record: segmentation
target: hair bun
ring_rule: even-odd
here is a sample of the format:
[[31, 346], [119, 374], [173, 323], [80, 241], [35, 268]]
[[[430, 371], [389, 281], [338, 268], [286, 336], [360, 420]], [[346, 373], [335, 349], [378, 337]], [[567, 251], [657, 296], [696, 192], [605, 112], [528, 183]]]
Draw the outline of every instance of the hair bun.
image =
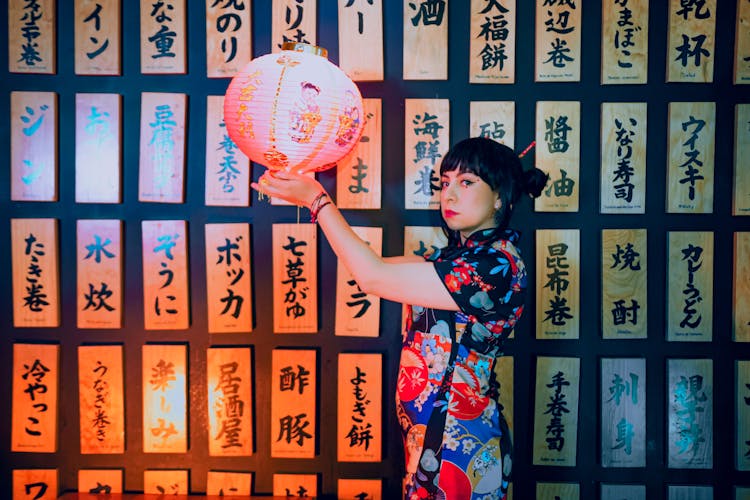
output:
[[523, 172], [523, 190], [532, 197], [536, 198], [540, 196], [549, 179], [549, 175], [536, 167], [535, 167], [531, 169]]

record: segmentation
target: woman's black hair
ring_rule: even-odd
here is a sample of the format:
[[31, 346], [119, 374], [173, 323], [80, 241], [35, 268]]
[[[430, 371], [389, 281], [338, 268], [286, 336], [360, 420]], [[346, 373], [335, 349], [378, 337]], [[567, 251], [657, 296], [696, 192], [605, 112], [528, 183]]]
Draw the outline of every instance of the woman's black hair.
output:
[[[441, 161], [440, 174], [458, 169], [460, 173], [469, 172], [481, 177], [499, 197], [502, 206], [496, 213], [496, 233], [500, 233], [507, 228], [515, 205], [524, 193], [534, 198], [539, 196], [547, 183], [548, 175], [536, 167], [524, 172], [519, 157], [511, 148], [491, 139], [482, 137], [475, 137], [462, 140], [452, 147]], [[460, 240], [458, 233], [449, 230], [443, 220], [443, 228], [449, 238], [449, 245], [457, 244]]]

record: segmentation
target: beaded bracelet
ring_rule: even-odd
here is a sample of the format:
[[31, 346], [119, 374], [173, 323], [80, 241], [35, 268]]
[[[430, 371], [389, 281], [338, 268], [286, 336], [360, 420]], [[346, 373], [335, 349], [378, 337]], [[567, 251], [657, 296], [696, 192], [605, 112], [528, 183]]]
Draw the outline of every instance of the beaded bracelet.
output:
[[318, 214], [323, 207], [331, 203], [331, 200], [329, 199], [324, 200], [324, 198], [329, 198], [325, 191], [321, 191], [314, 199], [310, 206], [311, 218], [311, 223], [316, 223], [318, 218]]

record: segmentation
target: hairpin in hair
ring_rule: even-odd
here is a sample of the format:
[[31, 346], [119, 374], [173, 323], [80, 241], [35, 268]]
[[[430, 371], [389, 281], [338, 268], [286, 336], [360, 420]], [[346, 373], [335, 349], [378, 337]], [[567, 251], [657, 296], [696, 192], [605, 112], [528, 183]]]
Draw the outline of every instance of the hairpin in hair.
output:
[[535, 147], [536, 141], [534, 140], [518, 155], [519, 159], [523, 158], [531, 149]]

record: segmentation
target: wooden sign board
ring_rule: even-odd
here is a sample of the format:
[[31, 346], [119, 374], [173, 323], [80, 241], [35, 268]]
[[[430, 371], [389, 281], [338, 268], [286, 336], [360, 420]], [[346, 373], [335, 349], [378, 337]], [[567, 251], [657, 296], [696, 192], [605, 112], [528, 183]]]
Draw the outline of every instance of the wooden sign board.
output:
[[210, 206], [233, 206], [246, 207], [250, 205], [250, 190], [251, 164], [247, 156], [238, 149], [236, 145], [229, 136], [224, 122], [223, 113], [224, 96], [207, 96], [206, 127], [205, 198], [205, 205]]
[[515, 141], [515, 101], [470, 101], [470, 137], [484, 137], [492, 139], [513, 149]]
[[414, 255], [422, 257], [428, 256], [437, 250], [447, 245], [447, 238], [441, 227], [429, 226], [404, 226], [404, 256], [410, 256]]
[[646, 500], [646, 489], [645, 485], [615, 484], [607, 484], [601, 483], [601, 500]]
[[735, 360], [736, 412], [736, 455], [735, 466], [738, 471], [746, 471], [750, 470], [750, 361], [746, 360]]
[[276, 497], [313, 497], [317, 496], [318, 474], [279, 474], [273, 473], [273, 495]]
[[272, 353], [271, 398], [271, 456], [275, 458], [314, 458], [317, 436], [317, 408], [316, 404], [317, 370], [317, 350], [281, 349], [274, 349]]
[[122, 155], [121, 142], [122, 138], [121, 125], [121, 96], [117, 94], [90, 94], [76, 93], [76, 128], [75, 197], [77, 203], [122, 203], [121, 189]]
[[77, 327], [102, 329], [109, 328], [122, 328], [123, 293], [122, 220], [80, 219], [76, 222], [77, 232]]
[[13, 343], [12, 405], [11, 437], [10, 452], [53, 453], [57, 452], [57, 427], [59, 366], [60, 346], [51, 344], [31, 344]]
[[253, 299], [251, 283], [252, 279], [250, 225], [246, 223], [229, 223], [225, 224], [205, 224], [206, 281], [208, 324], [208, 333], [251, 332], [253, 323], [252, 307]]
[[735, 486], [734, 489], [734, 500], [750, 500], [750, 487], [743, 487]]
[[318, 333], [317, 241], [317, 226], [313, 224], [273, 224], [272, 230], [273, 262], [274, 333]]
[[10, 219], [11, 225], [13, 300], [13, 324], [15, 328], [30, 327], [60, 327], [58, 236], [58, 226], [57, 219]]
[[713, 232], [668, 232], [668, 270], [667, 341], [711, 341], [713, 329], [714, 237]]
[[438, 209], [440, 202], [440, 162], [449, 149], [450, 133], [450, 101], [446, 99], [405, 99], [405, 157], [404, 162], [405, 209]]
[[645, 358], [601, 358], [601, 463], [603, 467], [646, 467], [646, 391], [647, 383]]
[[58, 117], [57, 94], [53, 92], [27, 92], [11, 91], [11, 129], [10, 134], [11, 166], [11, 201], [58, 201], [58, 188], [57, 123]]
[[739, 0], [737, 2], [736, 21], [734, 59], [734, 84], [746, 84], [750, 83], [750, 3]]
[[669, 28], [666, 59], [667, 63], [667, 82], [713, 83], [715, 51], [715, 40], [717, 5], [717, 0], [707, 0], [692, 4], [687, 4], [682, 0], [669, 0]]
[[12, 473], [12, 496], [13, 500], [54, 500], [58, 498], [58, 469], [14, 469]]
[[746, 167], [747, 158], [750, 158], [750, 104], [735, 104], [734, 156], [734, 193], [732, 205], [732, 215], [739, 216], [750, 216], [750, 169]]
[[448, 80], [448, 1], [444, 2], [403, 2], [403, 80]]
[[383, 1], [354, 2], [347, 0], [338, 0], [338, 15], [339, 67], [354, 81], [382, 81], [384, 77], [383, 48]]
[[186, 345], [147, 345], [142, 346], [143, 424], [143, 453], [186, 453], [187, 449], [187, 349]]
[[380, 462], [382, 458], [383, 429], [382, 420], [382, 396], [383, 392], [382, 363], [382, 354], [348, 353], [338, 353], [338, 406], [337, 461], [342, 462]]
[[186, 26], [186, 13], [185, 0], [166, 0], [155, 4], [152, 0], [140, 0], [140, 36], [141, 74], [183, 74], [187, 73], [186, 58], [186, 43], [187, 39]]
[[582, 2], [549, 2], [549, 0], [536, 0], [535, 45], [535, 82], [576, 82], [580, 81], [581, 68]]
[[144, 290], [144, 329], [186, 329], [189, 325], [189, 304], [187, 242], [187, 223], [183, 220], [163, 221], [142, 221], [143, 286]]
[[56, 74], [56, 0], [37, 0], [33, 2], [25, 1], [7, 2], [8, 22], [8, 72], [16, 73]]
[[284, 42], [293, 42], [317, 45], [316, 27], [317, 21], [317, 0], [272, 0], [272, 29], [271, 46], [272, 52], [279, 52]]
[[667, 450], [668, 454], [668, 467], [682, 469], [711, 469], [713, 465], [713, 359], [667, 359], [667, 389], [666, 398], [668, 418]]
[[123, 471], [120, 469], [79, 469], [78, 474], [78, 492], [82, 493], [101, 494], [119, 494], [123, 493]]
[[536, 230], [536, 263], [537, 275], [536, 298], [537, 309], [536, 320], [536, 339], [578, 339], [581, 312], [580, 305], [580, 232], [577, 228], [569, 230]]
[[681, 485], [677, 486], [673, 485], [667, 485], [667, 500], [714, 500], [714, 496], [713, 487], [707, 486], [703, 486]]
[[750, 232], [734, 232], [734, 263], [733, 267], [734, 271], [733, 282], [733, 302], [732, 306], [733, 314], [733, 328], [732, 337], [734, 341], [741, 342], [750, 342]]
[[123, 345], [102, 345], [100, 346], [78, 346], [78, 366], [80, 438], [81, 454], [122, 454], [125, 450], [125, 415], [124, 398]]
[[574, 101], [562, 102], [538, 101], [536, 108], [536, 166], [548, 174], [550, 178], [541, 196], [535, 199], [535, 210], [543, 212], [577, 212], [579, 204], [580, 138], [580, 102]]
[[647, 338], [648, 303], [647, 298], [647, 229], [604, 229], [602, 233], [602, 337], [606, 339], [633, 338]]
[[158, 494], [163, 496], [168, 495], [187, 495], [189, 491], [188, 470], [144, 470], [144, 493], [148, 495]]
[[[336, 278], [336, 306], [334, 334], [339, 336], [378, 337], [380, 329], [380, 297], [363, 292], [348, 269], [339, 261]], [[378, 255], [382, 255], [382, 227], [353, 227], [354, 232], [363, 240], [367, 242]]]
[[511, 84], [515, 82], [516, 48], [516, 35], [517, 31], [516, 16], [516, 0], [504, 0], [492, 2], [481, 0], [471, 0], [469, 63], [469, 83], [499, 84]]
[[251, 349], [238, 347], [207, 348], [208, 421], [209, 456], [251, 456], [253, 452], [253, 409], [252, 364]]
[[669, 104], [669, 151], [667, 181], [667, 204], [666, 209], [668, 213], [709, 213], [713, 212], [714, 182], [715, 120], [717, 105], [713, 102], [673, 102]]
[[187, 100], [186, 94], [176, 94], [143, 92], [141, 105], [139, 176], [139, 202], [182, 203], [184, 199], [185, 139], [185, 131]]
[[533, 465], [574, 467], [576, 463], [580, 369], [580, 358], [546, 357], [538, 357], [536, 371], [533, 454]]
[[121, 0], [75, 0], [74, 22], [75, 36], [75, 75], [112, 75], [117, 76], [121, 74]]
[[382, 500], [382, 479], [338, 479], [337, 498], [343, 500]]
[[252, 0], [240, 2], [219, 2], [212, 0], [206, 0], [206, 61], [208, 78], [231, 78], [245, 66], [252, 58]]
[[206, 496], [250, 496], [252, 492], [253, 477], [253, 473], [212, 471], [208, 471], [207, 476]]
[[648, 0], [602, 0], [601, 76], [601, 84], [647, 84], [648, 72], [648, 17], [649, 12]]
[[336, 202], [338, 207], [342, 209], [381, 209], [382, 175], [382, 98], [364, 98], [363, 102], [364, 124], [363, 132], [358, 142], [347, 156], [337, 162], [336, 175]]
[[645, 214], [646, 187], [647, 103], [601, 103], [601, 183], [600, 210], [601, 214]]
[[511, 433], [511, 439], [513, 439], [514, 421], [514, 358], [511, 356], [503, 356], [496, 359], [493, 370], [497, 381], [500, 384], [498, 401], [502, 407], [502, 413], [505, 418]]
[[576, 483], [542, 483], [536, 482], [536, 494], [535, 498], [538, 500], [579, 500], [580, 496], [580, 485]]

